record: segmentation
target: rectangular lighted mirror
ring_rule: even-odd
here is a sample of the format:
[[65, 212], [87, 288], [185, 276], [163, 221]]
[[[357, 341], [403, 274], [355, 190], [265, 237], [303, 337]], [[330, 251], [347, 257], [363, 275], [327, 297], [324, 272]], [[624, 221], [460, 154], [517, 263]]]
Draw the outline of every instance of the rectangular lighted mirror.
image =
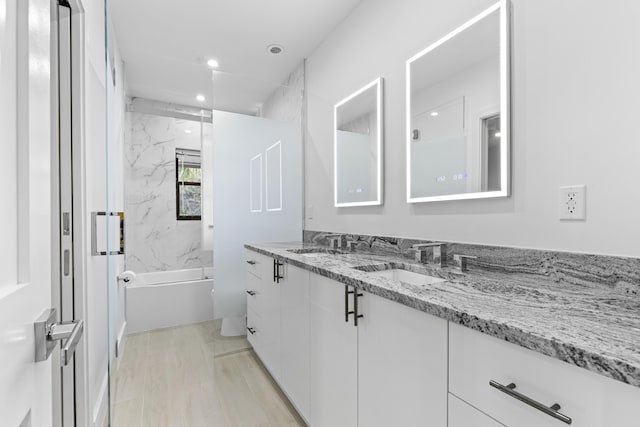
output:
[[509, 196], [509, 190], [509, 33], [507, 0], [499, 2], [454, 30], [407, 61], [406, 67], [407, 79], [407, 199], [408, 203]]
[[334, 187], [335, 207], [342, 207], [376, 205], [382, 204], [382, 151], [383, 129], [383, 78], [378, 78], [338, 103], [334, 106]]

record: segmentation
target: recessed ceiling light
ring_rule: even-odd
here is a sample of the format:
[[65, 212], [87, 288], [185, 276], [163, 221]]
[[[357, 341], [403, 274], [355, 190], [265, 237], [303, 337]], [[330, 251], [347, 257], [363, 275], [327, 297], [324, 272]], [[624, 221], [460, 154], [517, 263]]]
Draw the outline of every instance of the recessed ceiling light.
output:
[[278, 55], [284, 52], [284, 47], [280, 45], [276, 44], [272, 44], [268, 46], [267, 49], [269, 53], [274, 55]]
[[214, 59], [210, 59], [207, 61], [207, 65], [212, 68], [217, 68], [219, 65], [218, 61]]
[[436, 111], [432, 112], [429, 114], [434, 117], [439, 115], [440, 114]]
[[192, 133], [192, 130], [188, 129], [184, 130], [184, 132], [188, 134]]
[[199, 93], [196, 97], [196, 100], [200, 102], [204, 102], [206, 98], [205, 97], [204, 95], [200, 94]]

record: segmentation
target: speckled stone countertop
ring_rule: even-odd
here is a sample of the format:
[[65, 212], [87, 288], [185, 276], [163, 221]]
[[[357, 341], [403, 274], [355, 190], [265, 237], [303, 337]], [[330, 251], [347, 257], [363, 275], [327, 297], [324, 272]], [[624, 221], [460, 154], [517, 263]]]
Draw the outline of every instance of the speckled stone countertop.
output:
[[[385, 298], [465, 326], [634, 386], [640, 387], [640, 298], [623, 290], [617, 291], [605, 286], [578, 284], [564, 284], [535, 274], [473, 269], [464, 274], [448, 267], [444, 269], [412, 262], [398, 256], [328, 251], [327, 247], [294, 242], [284, 243], [246, 244], [246, 248]], [[366, 272], [398, 267], [444, 279], [444, 281], [426, 286], [417, 286], [370, 274]]]

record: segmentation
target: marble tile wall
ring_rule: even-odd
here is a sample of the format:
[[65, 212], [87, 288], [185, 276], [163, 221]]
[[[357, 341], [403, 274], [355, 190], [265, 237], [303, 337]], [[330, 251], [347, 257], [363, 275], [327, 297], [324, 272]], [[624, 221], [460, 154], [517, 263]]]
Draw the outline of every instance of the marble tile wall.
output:
[[[128, 130], [124, 150], [126, 248], [125, 268], [137, 272], [148, 272], [205, 267], [210, 267], [213, 263], [212, 251], [201, 251], [201, 221], [176, 221], [175, 178], [175, 148], [192, 148], [199, 141], [200, 123], [166, 117], [130, 112], [126, 116]], [[184, 131], [191, 130], [191, 134]]]
[[[469, 269], [475, 268], [490, 271], [542, 276], [559, 284], [568, 284], [585, 287], [596, 287], [604, 292], [613, 292], [630, 296], [630, 301], [637, 304], [640, 298], [640, 259], [589, 254], [481, 245], [457, 243], [447, 243], [448, 263], [453, 264], [453, 254], [474, 256], [478, 258], [468, 260]], [[346, 235], [348, 240], [357, 241], [356, 251], [404, 257], [415, 260], [416, 252], [411, 245], [430, 241], [414, 239], [341, 233]], [[325, 235], [338, 233], [321, 231], [303, 230], [303, 242], [327, 246], [330, 240]]]

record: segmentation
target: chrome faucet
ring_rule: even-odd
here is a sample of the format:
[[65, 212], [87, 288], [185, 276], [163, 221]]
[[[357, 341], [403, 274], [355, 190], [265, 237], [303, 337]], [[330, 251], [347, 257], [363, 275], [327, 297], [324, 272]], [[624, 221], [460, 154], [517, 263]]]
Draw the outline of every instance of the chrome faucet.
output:
[[411, 247], [416, 250], [416, 261], [425, 264], [434, 264], [442, 268], [447, 267], [447, 244], [443, 242], [433, 242], [435, 243], [416, 244]]
[[476, 256], [462, 255], [458, 254], [454, 254], [453, 256], [453, 260], [454, 264], [459, 271], [459, 272], [463, 273], [467, 271], [467, 260], [470, 259], [474, 259], [478, 258]]
[[329, 242], [329, 247], [333, 249], [342, 249], [346, 247], [347, 246], [347, 242], [346, 235], [340, 234], [328, 234], [324, 236], [330, 239]]

